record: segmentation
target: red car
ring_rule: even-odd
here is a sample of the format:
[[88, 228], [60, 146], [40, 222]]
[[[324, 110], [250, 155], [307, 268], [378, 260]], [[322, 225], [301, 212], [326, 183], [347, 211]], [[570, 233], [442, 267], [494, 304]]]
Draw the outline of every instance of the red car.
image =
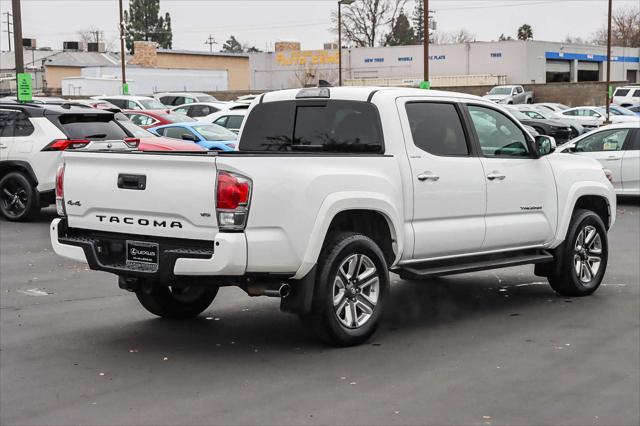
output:
[[122, 113], [128, 117], [134, 124], [145, 129], [151, 128], [168, 124], [187, 122], [192, 122], [196, 120], [185, 115], [168, 110], [123, 110]]
[[131, 134], [133, 135], [133, 139], [139, 140], [138, 149], [142, 151], [207, 151], [206, 149], [192, 142], [184, 141], [177, 139], [162, 137], [157, 136], [135, 125], [122, 113], [116, 113], [114, 117], [117, 122]]

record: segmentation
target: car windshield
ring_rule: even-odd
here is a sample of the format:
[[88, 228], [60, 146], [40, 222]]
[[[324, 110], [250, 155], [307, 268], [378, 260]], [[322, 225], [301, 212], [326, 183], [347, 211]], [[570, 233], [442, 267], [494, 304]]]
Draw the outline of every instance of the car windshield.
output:
[[175, 112], [173, 112], [169, 114], [158, 114], [158, 117], [162, 119], [172, 123], [193, 122], [198, 121], [193, 118], [187, 116], [183, 114]]
[[517, 120], [521, 121], [522, 120], [529, 120], [530, 118], [529, 116], [525, 115], [526, 114], [516, 109], [510, 108], [509, 107], [509, 111]]
[[512, 88], [510, 87], [495, 87], [488, 93], [491, 95], [510, 95], [512, 92]]
[[550, 117], [541, 112], [529, 110], [521, 110], [520, 112], [532, 119], [544, 120], [545, 119], [550, 119]]
[[129, 120], [122, 120], [118, 119], [119, 123], [136, 138], [151, 138], [157, 136], [136, 125]]
[[618, 113], [617, 115], [635, 116], [635, 114], [633, 112], [626, 108], [622, 107], [615, 107], [611, 110], [615, 112], [613, 113]]
[[138, 101], [145, 109], [165, 109], [166, 107], [165, 105], [158, 101], [154, 99], [143, 99]]
[[208, 141], [234, 141], [238, 138], [236, 134], [218, 125], [211, 124], [209, 125], [204, 125], [194, 126], [193, 128], [199, 133]]
[[217, 102], [217, 99], [214, 97], [210, 95], [199, 95], [201, 96], [196, 96], [196, 99], [200, 102]]

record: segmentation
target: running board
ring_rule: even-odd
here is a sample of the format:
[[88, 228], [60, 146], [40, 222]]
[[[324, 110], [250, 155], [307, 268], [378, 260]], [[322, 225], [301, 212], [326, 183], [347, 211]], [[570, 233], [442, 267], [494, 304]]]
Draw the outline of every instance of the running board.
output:
[[414, 280], [446, 275], [466, 273], [500, 268], [531, 264], [536, 264], [550, 262], [555, 259], [547, 251], [525, 252], [521, 251], [509, 253], [496, 254], [466, 258], [449, 259], [442, 261], [429, 261], [421, 263], [405, 265], [395, 268], [393, 272], [397, 273], [404, 279]]

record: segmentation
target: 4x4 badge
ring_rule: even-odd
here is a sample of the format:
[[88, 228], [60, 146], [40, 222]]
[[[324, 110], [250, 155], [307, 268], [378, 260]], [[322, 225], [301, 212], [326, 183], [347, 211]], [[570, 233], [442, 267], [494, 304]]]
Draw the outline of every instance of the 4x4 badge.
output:
[[81, 205], [80, 201], [75, 201], [75, 202], [71, 200], [70, 199], [67, 203], [68, 205], [73, 206], [81, 206]]

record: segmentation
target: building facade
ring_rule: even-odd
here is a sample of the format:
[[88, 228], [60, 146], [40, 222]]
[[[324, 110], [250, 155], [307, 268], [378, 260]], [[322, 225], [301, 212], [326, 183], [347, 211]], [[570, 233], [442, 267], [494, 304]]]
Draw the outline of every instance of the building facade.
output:
[[[503, 76], [508, 84], [526, 84], [562, 82], [606, 81], [606, 47], [552, 42], [514, 40], [498, 42], [479, 42], [430, 46], [430, 74], [435, 77], [468, 76]], [[251, 90], [273, 90], [317, 84], [320, 79], [336, 84], [338, 80], [338, 50], [322, 50], [318, 51], [299, 51], [250, 53]], [[396, 79], [420, 80], [423, 72], [423, 46], [416, 46], [343, 49], [343, 80]], [[640, 82], [640, 48], [613, 47], [610, 79], [618, 81]]]

